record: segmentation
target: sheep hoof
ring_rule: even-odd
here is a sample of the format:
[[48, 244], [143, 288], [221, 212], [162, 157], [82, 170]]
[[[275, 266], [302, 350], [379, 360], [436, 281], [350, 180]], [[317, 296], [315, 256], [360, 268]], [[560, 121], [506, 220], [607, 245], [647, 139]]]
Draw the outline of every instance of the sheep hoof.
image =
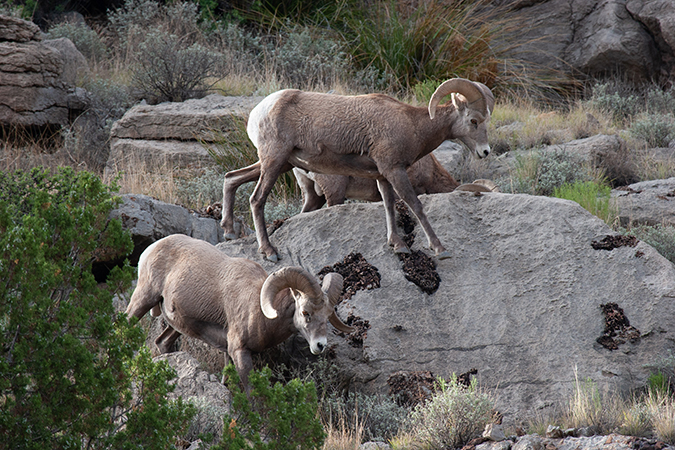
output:
[[439, 260], [447, 259], [451, 257], [450, 252], [446, 250], [436, 255]]
[[224, 233], [224, 238], [226, 241], [235, 240], [237, 239], [237, 235], [236, 237], [235, 233], [226, 233], [225, 235]]
[[266, 255], [266, 259], [267, 259], [270, 261], [275, 263], [279, 261], [279, 258], [277, 254], [273, 254], [271, 255]]
[[396, 254], [409, 254], [412, 252], [406, 247], [404, 246], [394, 250]]

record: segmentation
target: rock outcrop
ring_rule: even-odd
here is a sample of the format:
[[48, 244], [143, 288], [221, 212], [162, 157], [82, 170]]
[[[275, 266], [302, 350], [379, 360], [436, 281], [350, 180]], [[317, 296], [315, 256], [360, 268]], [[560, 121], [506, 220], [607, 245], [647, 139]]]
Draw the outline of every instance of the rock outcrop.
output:
[[84, 111], [87, 103], [85, 91], [76, 87], [77, 75], [88, 71], [86, 60], [70, 41], [66, 39], [43, 41], [38, 28], [33, 23], [7, 16], [0, 15], [0, 126], [35, 127], [43, 127], [68, 125], [70, 117]]
[[579, 72], [593, 76], [622, 72], [630, 80], [650, 80], [662, 77], [666, 78], [675, 71], [675, 12], [671, 1], [661, 0], [646, 2], [639, 0], [600, 0], [596, 1], [574, 0], [512, 0], [510, 16], [518, 21], [518, 38], [522, 45], [515, 49], [513, 56], [536, 63], [542, 67], [554, 68], [562, 72]]
[[637, 224], [654, 226], [660, 224], [675, 226], [675, 178], [669, 178], [664, 180], [651, 180], [632, 184], [612, 191], [612, 196], [616, 201], [619, 212], [619, 218], [623, 227]]
[[207, 151], [207, 146], [226, 140], [228, 135], [241, 124], [234, 124], [237, 119], [245, 121], [249, 112], [263, 97], [225, 97], [217, 94], [213, 94], [200, 99], [193, 99], [178, 103], [164, 103], [157, 105], [138, 105], [132, 108], [119, 120], [114, 124], [111, 133], [111, 152], [105, 171], [110, 171], [120, 167], [142, 164], [151, 171], [161, 168], [168, 163], [171, 167], [197, 167], [212, 166], [216, 163]]
[[[344, 259], [347, 254], [358, 252], [381, 273], [380, 288], [359, 291], [340, 305], [341, 318], [368, 324], [357, 339], [330, 336], [337, 364], [360, 390], [386, 393], [388, 376], [400, 371], [429, 371], [444, 378], [476, 367], [481, 386], [493, 391], [507, 423], [559, 406], [572, 393], [575, 378], [594, 380], [601, 390], [625, 391], [643, 386], [649, 373], [643, 366], [659, 358], [675, 346], [675, 267], [646, 243], [606, 237], [614, 234], [608, 226], [573, 202], [545, 197], [491, 193], [480, 195], [462, 192], [421, 197], [431, 223], [453, 257], [436, 263], [441, 282], [437, 291], [429, 296], [405, 277], [400, 260], [386, 244], [384, 214], [381, 203], [343, 205], [295, 216], [285, 221], [270, 238], [283, 258], [277, 265], [260, 259], [254, 236], [217, 245], [229, 255], [256, 259], [270, 272], [286, 265], [301, 265], [313, 273]], [[604, 313], [611, 308], [624, 314], [631, 327], [614, 331], [606, 326]], [[413, 251], [421, 247], [425, 240], [418, 227]]]

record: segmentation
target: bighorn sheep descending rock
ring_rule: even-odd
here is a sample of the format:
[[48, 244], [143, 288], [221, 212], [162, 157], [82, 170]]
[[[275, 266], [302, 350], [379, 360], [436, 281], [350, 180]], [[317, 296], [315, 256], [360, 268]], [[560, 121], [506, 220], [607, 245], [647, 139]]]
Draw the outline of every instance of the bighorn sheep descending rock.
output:
[[[491, 112], [488, 105], [493, 101], [492, 93], [485, 85], [458, 78], [445, 81], [434, 93], [427, 108], [414, 107], [384, 95], [343, 96], [290, 90], [282, 90], [268, 96], [251, 111], [247, 127], [248, 135], [258, 151], [259, 163], [226, 174], [224, 188], [223, 211], [231, 210], [235, 195], [227, 190], [227, 184], [238, 185], [259, 179], [250, 200], [260, 250], [269, 260], [278, 261], [278, 253], [269, 241], [264, 218], [264, 204], [279, 175], [295, 167], [318, 173], [342, 175], [375, 179], [385, 205], [388, 242], [398, 254], [410, 252], [396, 231], [394, 207], [395, 193], [406, 202], [417, 217], [425, 232], [429, 245], [441, 260], [450, 256], [434, 233], [405, 171], [418, 160], [431, 152], [446, 139], [459, 139], [480, 157], [488, 156], [490, 150], [487, 137], [487, 126]], [[453, 93], [451, 104], [439, 106], [440, 100]], [[226, 232], [231, 228], [225, 214], [221, 223]]]
[[322, 286], [304, 269], [297, 267], [286, 267], [268, 275], [259, 264], [247, 259], [230, 257], [209, 243], [183, 235], [170, 235], [152, 244], [141, 254], [138, 267], [138, 283], [126, 311], [127, 316], [141, 318], [150, 310], [154, 317], [162, 315], [169, 325], [154, 342], [161, 353], [167, 353], [178, 337], [183, 334], [202, 340], [225, 353], [225, 364], [231, 357], [244, 384], [252, 367], [251, 352], [259, 352], [279, 344], [297, 331], [309, 342], [311, 353], [318, 354], [325, 350], [327, 343], [327, 320], [338, 330], [348, 333], [354, 330], [339, 319], [334, 310], [341, 297], [343, 278], [337, 273], [326, 274]]

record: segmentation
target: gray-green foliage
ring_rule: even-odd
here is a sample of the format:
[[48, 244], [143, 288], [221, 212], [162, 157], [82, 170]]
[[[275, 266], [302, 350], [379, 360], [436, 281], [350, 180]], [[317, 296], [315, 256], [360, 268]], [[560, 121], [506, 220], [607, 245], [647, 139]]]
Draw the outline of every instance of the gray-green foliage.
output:
[[415, 440], [421, 442], [428, 448], [435, 449], [456, 448], [461, 447], [474, 437], [478, 436], [491, 419], [493, 411], [493, 402], [487, 394], [480, 391], [474, 378], [468, 388], [457, 382], [457, 378], [453, 375], [449, 381], [439, 379], [439, 388], [432, 398], [424, 404], [419, 405], [412, 411], [408, 425], [409, 431]]
[[216, 70], [216, 65], [220, 55], [211, 51], [197, 43], [189, 45], [183, 40], [175, 35], [156, 30], [147, 34], [146, 38], [140, 45], [132, 71], [132, 83], [138, 98], [146, 98], [151, 102], [174, 101], [178, 102], [203, 95], [210, 86], [206, 82], [207, 78], [220, 75]]
[[186, 402], [194, 407], [195, 414], [184, 437], [188, 441], [193, 442], [199, 439], [207, 442], [211, 442], [220, 440], [223, 430], [223, 422], [222, 417], [229, 412], [226, 408], [217, 406], [203, 397], [191, 397]]
[[675, 118], [671, 115], [666, 115], [658, 114], [656, 115], [646, 114], [633, 122], [629, 130], [631, 135], [636, 138], [644, 140], [651, 147], [667, 147], [672, 140], [675, 140]]
[[65, 22], [55, 25], [49, 29], [47, 35], [48, 39], [67, 38], [72, 41], [76, 47], [87, 59], [91, 63], [103, 62], [108, 56], [108, 50], [98, 34], [94, 30], [83, 24]]
[[177, 194], [179, 202], [189, 207], [200, 208], [206, 205], [210, 205], [222, 199], [222, 192], [224, 175], [221, 170], [214, 168], [205, 168], [202, 174], [198, 176], [179, 180], [177, 184]]
[[599, 109], [609, 112], [616, 121], [622, 121], [632, 117], [638, 113], [641, 108], [639, 96], [632, 92], [621, 89], [621, 85], [606, 83], [601, 83], [594, 86], [592, 97], [590, 101], [592, 105]]
[[387, 441], [396, 435], [409, 414], [409, 410], [396, 404], [394, 399], [388, 396], [370, 395], [350, 392], [346, 398], [339, 395], [332, 395], [323, 400], [321, 412], [325, 422], [331, 423], [336, 430], [343, 424], [351, 430], [363, 427], [363, 438], [367, 441]]
[[271, 68], [284, 86], [300, 88], [317, 84], [329, 84], [349, 71], [349, 59], [343, 48], [341, 41], [332, 38], [309, 27], [300, 25], [290, 26], [273, 36], [264, 36], [248, 31], [237, 25], [231, 23], [219, 30], [219, 36], [227, 52], [232, 64], [246, 67], [248, 71], [262, 73]]
[[630, 230], [626, 231], [627, 234], [632, 235], [654, 247], [659, 253], [671, 262], [675, 263], [675, 227], [671, 225], [659, 224], [654, 226], [641, 225], [632, 227]]
[[593, 181], [593, 176], [586, 165], [578, 158], [563, 149], [545, 152], [534, 152], [527, 156], [520, 157], [510, 179], [499, 181], [500, 186], [505, 192], [520, 193], [526, 193], [534, 195], [552, 195], [555, 189], [565, 184], [572, 184], [578, 181]]

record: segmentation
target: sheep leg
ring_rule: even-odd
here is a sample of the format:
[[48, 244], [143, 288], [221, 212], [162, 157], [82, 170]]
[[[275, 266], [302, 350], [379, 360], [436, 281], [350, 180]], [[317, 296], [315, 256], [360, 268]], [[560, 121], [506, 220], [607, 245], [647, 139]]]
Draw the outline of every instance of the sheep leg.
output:
[[155, 340], [155, 344], [157, 348], [161, 354], [170, 353], [173, 345], [176, 341], [181, 335], [181, 333], [174, 329], [171, 325], [167, 325], [165, 329]]
[[238, 237], [234, 227], [234, 207], [236, 190], [245, 183], [258, 180], [260, 175], [260, 161], [244, 168], [232, 171], [225, 174], [223, 188], [222, 219], [220, 225], [224, 230], [225, 234], [224, 236], [226, 240], [233, 240]]
[[277, 251], [270, 242], [266, 227], [264, 215], [264, 208], [267, 198], [271, 191], [276, 181], [281, 174], [292, 169], [292, 167], [284, 158], [280, 161], [277, 159], [269, 158], [269, 162], [263, 166], [261, 163], [260, 175], [258, 182], [250, 198], [250, 202], [259, 248], [259, 252], [264, 254], [267, 259], [273, 262], [277, 262], [280, 259]]
[[416, 216], [424, 231], [428, 240], [429, 247], [433, 250], [439, 259], [445, 259], [450, 257], [449, 252], [444, 248], [431, 226], [424, 212], [422, 204], [415, 193], [408, 177], [407, 172], [403, 169], [396, 169], [387, 173], [386, 177], [393, 187], [399, 197], [403, 199]]
[[252, 359], [250, 351], [243, 349], [236, 349], [238, 350], [228, 351], [228, 352], [234, 364], [240, 378], [242, 385], [246, 388], [247, 392], [249, 391], [248, 376], [253, 367]]
[[383, 199], [385, 209], [388, 244], [394, 248], [394, 252], [400, 254], [411, 252], [396, 231], [395, 210], [395, 203], [396, 199], [394, 191], [391, 184], [386, 180], [377, 180], [377, 185]]
[[296, 179], [301, 189], [303, 197], [303, 203], [302, 212], [311, 212], [320, 209], [326, 202], [326, 197], [318, 194], [315, 187], [315, 182], [300, 171], [301, 170], [294, 169], [293, 171]]
[[149, 283], [141, 281], [142, 276], [139, 276], [139, 282], [133, 293], [130, 301], [125, 313], [128, 317], [135, 317], [139, 319], [143, 317], [147, 312], [156, 307], [157, 307], [162, 298], [161, 295], [156, 295], [153, 291]]

